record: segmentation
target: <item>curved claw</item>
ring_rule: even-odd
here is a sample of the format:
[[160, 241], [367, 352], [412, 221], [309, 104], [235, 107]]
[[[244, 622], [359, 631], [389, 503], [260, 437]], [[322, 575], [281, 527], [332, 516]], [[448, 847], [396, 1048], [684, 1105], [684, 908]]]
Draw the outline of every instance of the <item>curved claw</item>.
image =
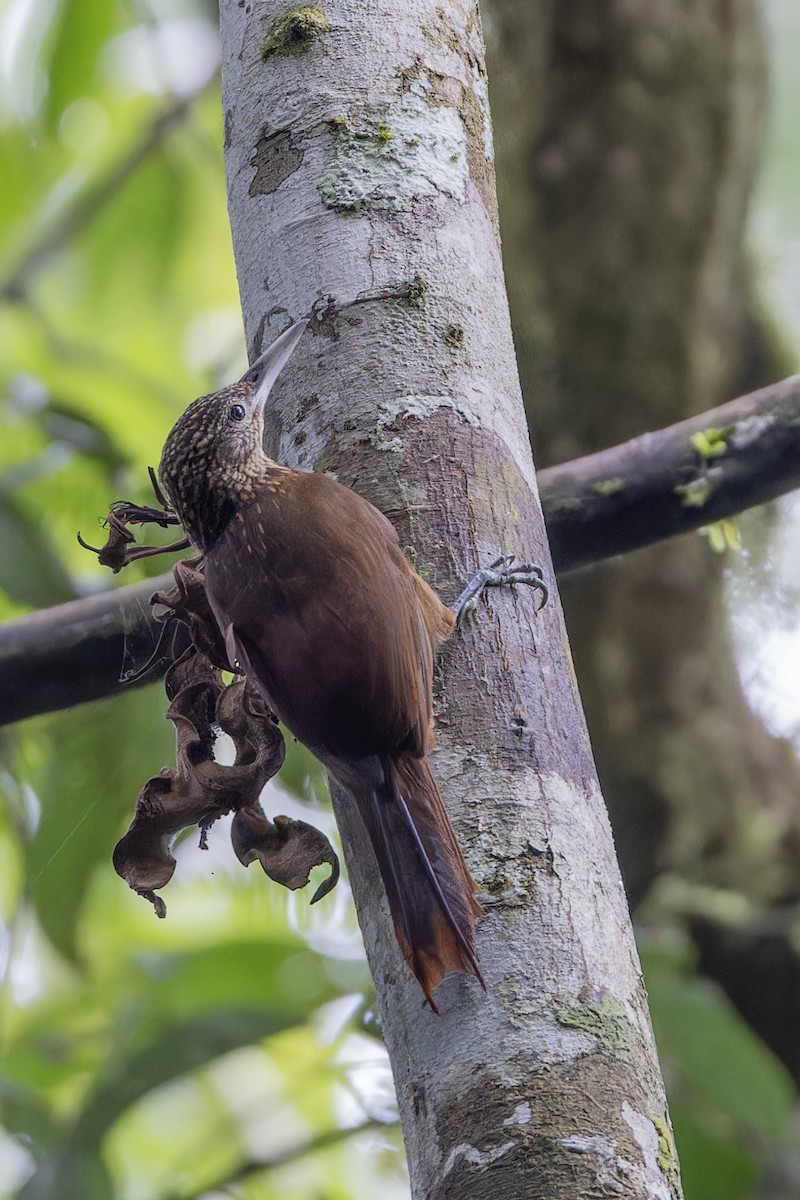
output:
[[481, 597], [487, 587], [513, 585], [519, 583], [538, 589], [543, 595], [536, 611], [541, 611], [549, 597], [549, 590], [543, 579], [543, 569], [536, 563], [520, 563], [515, 565], [516, 555], [502, 555], [488, 567], [477, 572], [472, 578], [453, 606], [456, 617], [456, 624], [461, 627], [474, 616]]

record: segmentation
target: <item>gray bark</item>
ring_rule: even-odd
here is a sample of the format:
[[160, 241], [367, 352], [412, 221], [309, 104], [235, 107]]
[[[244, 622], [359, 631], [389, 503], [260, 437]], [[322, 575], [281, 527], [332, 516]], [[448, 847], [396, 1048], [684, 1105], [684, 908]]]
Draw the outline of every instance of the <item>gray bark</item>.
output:
[[[276, 388], [267, 450], [291, 466], [330, 470], [396, 519], [418, 567], [447, 600], [474, 567], [509, 549], [543, 564], [552, 583], [514, 360], [499, 252], [483, 47], [476, 9], [465, 0], [418, 0], [281, 10], [273, 0], [254, 9], [228, 1], [222, 6], [223, 82], [230, 211], [250, 352], [315, 303], [319, 317], [305, 360], [294, 360]], [[478, 939], [489, 992], [467, 978], [450, 978], [439, 991], [440, 1018], [428, 1011], [397, 950], [366, 838], [344, 795], [334, 800], [394, 1071], [415, 1197], [571, 1197], [621, 1191], [632, 1197], [679, 1196], [675, 1156], [633, 939], [555, 598], [537, 618], [529, 590], [496, 596], [478, 628], [454, 639], [444, 651], [437, 704], [439, 747], [432, 764], [488, 909]]]

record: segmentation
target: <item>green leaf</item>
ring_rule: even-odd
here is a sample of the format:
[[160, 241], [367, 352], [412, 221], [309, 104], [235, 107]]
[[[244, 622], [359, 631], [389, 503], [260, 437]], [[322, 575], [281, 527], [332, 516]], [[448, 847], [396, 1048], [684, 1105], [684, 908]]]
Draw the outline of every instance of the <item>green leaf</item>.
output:
[[[122, 285], [143, 291], [145, 274], [148, 288], [158, 291], [171, 285], [172, 268], [179, 243], [176, 232], [184, 228], [187, 210], [187, 188], [190, 182], [182, 159], [169, 140], [165, 146], [155, 149], [127, 179], [108, 205], [100, 212], [87, 233], [87, 243], [96, 282], [104, 286], [111, 300]], [[123, 295], [119, 296], [120, 305], [126, 301]]]
[[41, 177], [47, 156], [32, 155], [30, 138], [21, 128], [12, 126], [3, 130], [0, 139], [0, 178], [4, 181], [0, 191], [0, 243], [4, 257], [15, 263], [24, 227], [29, 219], [31, 210], [40, 198]]
[[298, 742], [288, 730], [283, 729], [286, 746], [286, 757], [279, 776], [280, 784], [298, 798], [328, 808], [330, 803], [327, 778], [324, 767], [305, 746]]
[[64, 444], [84, 455], [97, 459], [111, 473], [126, 465], [127, 460], [107, 428], [87, 414], [80, 413], [70, 404], [51, 399], [48, 405], [35, 413], [35, 419], [49, 440]]
[[710, 427], [705, 430], [694, 433], [690, 438], [690, 443], [695, 451], [705, 460], [725, 454], [728, 448], [726, 440], [733, 430], [733, 425], [722, 428]]
[[68, 957], [76, 957], [75, 930], [80, 909], [92, 872], [101, 862], [111, 872], [111, 852], [120, 835], [123, 818], [133, 812], [136, 797], [145, 780], [171, 761], [174, 752], [172, 728], [164, 718], [165, 702], [161, 688], [147, 688], [61, 713], [37, 723], [40, 736], [48, 749], [41, 777], [33, 781], [41, 806], [41, 820], [27, 851], [27, 887], [42, 925], [55, 946]]
[[[692, 1105], [696, 1112], [709, 1115], [720, 1131], [739, 1141], [756, 1132], [773, 1140], [783, 1138], [794, 1101], [794, 1088], [786, 1070], [741, 1018], [719, 988], [707, 979], [693, 974], [688, 963], [653, 947], [643, 949], [642, 959], [657, 1044], [668, 1074], [675, 1076], [684, 1103]], [[679, 1157], [683, 1152], [678, 1138]]]
[[[301, 940], [287, 936], [262, 942], [238, 941], [175, 957], [166, 972], [159, 970], [159, 1005], [164, 1011], [176, 1016], [186, 1016], [239, 1004], [269, 1007], [271, 1011], [306, 1016], [336, 993], [324, 971], [321, 958], [305, 948]], [[262, 886], [273, 886], [265, 879]]]
[[0, 545], [3, 551], [0, 555], [0, 586], [15, 602], [33, 607], [44, 607], [74, 599], [76, 592], [55, 548], [45, 530], [29, 516], [13, 497], [0, 491]]
[[700, 526], [697, 531], [699, 534], [708, 538], [711, 549], [716, 553], [720, 554], [728, 550], [742, 552], [742, 543], [738, 528], [732, 519], [726, 518], [707, 526]]
[[38, 1158], [42, 1156], [42, 1152], [54, 1148], [60, 1139], [61, 1129], [36, 1087], [17, 1081], [0, 1078], [0, 1115], [3, 1127], [11, 1134], [23, 1137], [34, 1156]]
[[679, 1099], [671, 1099], [670, 1110], [680, 1162], [682, 1183], [685, 1200], [744, 1200], [752, 1195], [752, 1186], [760, 1171], [760, 1164], [753, 1153], [749, 1153], [744, 1142], [730, 1131], [726, 1132], [715, 1127], [714, 1121], [695, 1104], [688, 1104]]
[[80, 1145], [96, 1146], [123, 1111], [152, 1089], [188, 1072], [199, 1068], [234, 1049], [256, 1042], [302, 1021], [306, 1014], [299, 1012], [294, 1016], [266, 1008], [253, 1009], [242, 1006], [222, 1009], [198, 1018], [166, 1026], [150, 1041], [134, 1052], [113, 1054], [101, 1079], [74, 1126], [71, 1140]]
[[17, 1196], [17, 1200], [110, 1200], [114, 1195], [112, 1183], [102, 1159], [95, 1153], [74, 1153], [69, 1150], [63, 1150], [55, 1157], [46, 1159], [37, 1169]]
[[57, 16], [49, 63], [49, 90], [46, 109], [46, 122], [51, 133], [55, 131], [62, 113], [70, 103], [92, 92], [98, 57], [113, 28], [116, 7], [106, 0], [62, 0]]

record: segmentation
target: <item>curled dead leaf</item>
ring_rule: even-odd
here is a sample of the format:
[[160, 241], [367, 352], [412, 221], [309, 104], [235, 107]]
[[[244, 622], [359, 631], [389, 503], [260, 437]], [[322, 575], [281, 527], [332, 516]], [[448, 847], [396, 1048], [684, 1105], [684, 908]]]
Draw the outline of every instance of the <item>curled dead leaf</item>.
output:
[[330, 864], [331, 874], [317, 888], [311, 900], [312, 905], [331, 891], [338, 881], [340, 871], [338, 858], [329, 841], [319, 830], [305, 822], [282, 815], [276, 816], [274, 822], [268, 820], [259, 805], [237, 810], [232, 821], [231, 838], [236, 855], [245, 867], [258, 860], [267, 876], [293, 891], [308, 884], [312, 868], [319, 865]]
[[[166, 905], [156, 893], [171, 880], [177, 865], [170, 848], [177, 834], [195, 823], [200, 829], [203, 849], [208, 829], [221, 815], [234, 812], [231, 836], [236, 855], [245, 866], [257, 859], [271, 878], [292, 890], [307, 885], [312, 867], [328, 863], [332, 870], [313, 895], [312, 904], [333, 889], [339, 877], [339, 859], [325, 836], [306, 823], [280, 815], [273, 823], [265, 815], [258, 800], [265, 783], [277, 773], [284, 761], [285, 745], [275, 717], [258, 691], [243, 677], [225, 686], [220, 667], [227, 662], [224, 645], [206, 596], [202, 571], [196, 561], [179, 563], [174, 569], [176, 586], [153, 597], [154, 612], [168, 627], [174, 620], [189, 628], [192, 644], [168, 669], [163, 682], [170, 704], [166, 714], [176, 731], [176, 766], [148, 780], [139, 794], [131, 827], [115, 848], [113, 859], [116, 872], [137, 892], [152, 903], [159, 917], [166, 916]], [[232, 764], [224, 765], [213, 758], [217, 731], [221, 730], [230, 737], [236, 753]]]

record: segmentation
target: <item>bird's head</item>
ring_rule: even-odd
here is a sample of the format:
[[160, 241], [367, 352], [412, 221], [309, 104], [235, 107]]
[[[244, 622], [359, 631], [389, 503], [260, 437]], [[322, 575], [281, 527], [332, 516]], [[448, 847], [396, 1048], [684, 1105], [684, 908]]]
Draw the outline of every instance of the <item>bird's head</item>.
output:
[[160, 480], [190, 540], [202, 551], [208, 551], [223, 531], [239, 504], [245, 502], [271, 463], [263, 449], [265, 404], [275, 380], [293, 352], [308, 322], [305, 318], [296, 322], [277, 338], [238, 382], [194, 401], [181, 416], [167, 437], [159, 466]]

